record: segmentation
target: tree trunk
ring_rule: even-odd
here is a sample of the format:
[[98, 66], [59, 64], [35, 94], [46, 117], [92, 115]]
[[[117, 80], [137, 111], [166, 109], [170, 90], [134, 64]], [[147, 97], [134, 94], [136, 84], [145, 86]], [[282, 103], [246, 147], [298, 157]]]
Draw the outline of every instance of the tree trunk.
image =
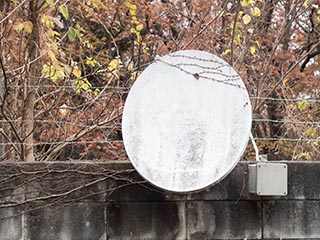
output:
[[33, 138], [34, 124], [34, 110], [35, 92], [34, 87], [36, 83], [36, 78], [38, 78], [40, 70], [39, 68], [39, 64], [36, 59], [39, 57], [39, 41], [40, 43], [39, 34], [38, 18], [39, 16], [39, 0], [34, 0], [29, 2], [29, 10], [30, 12], [29, 19], [32, 23], [33, 27], [28, 45], [28, 53], [29, 57], [28, 59], [29, 63], [27, 81], [27, 92], [25, 100], [25, 141], [26, 145], [25, 149], [25, 153], [22, 151], [21, 155], [22, 159], [20, 160], [24, 160], [24, 155], [27, 162], [31, 162], [35, 160], [34, 155], [34, 151], [33, 146], [34, 142]]

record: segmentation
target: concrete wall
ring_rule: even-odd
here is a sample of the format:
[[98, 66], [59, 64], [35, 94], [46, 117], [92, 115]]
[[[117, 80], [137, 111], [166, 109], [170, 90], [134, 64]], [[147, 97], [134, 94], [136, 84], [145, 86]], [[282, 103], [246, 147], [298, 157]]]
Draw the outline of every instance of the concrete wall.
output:
[[225, 179], [218, 184], [202, 192], [186, 195], [179, 195], [162, 192], [147, 184], [138, 176], [129, 163], [110, 164], [104, 163], [46, 163], [24, 164], [0, 163], [0, 240], [66, 240], [149, 239], [169, 240], [176, 239], [320, 239], [320, 163], [314, 162], [288, 162], [289, 186], [287, 197], [259, 197], [249, 194], [247, 189], [248, 163], [242, 161]]

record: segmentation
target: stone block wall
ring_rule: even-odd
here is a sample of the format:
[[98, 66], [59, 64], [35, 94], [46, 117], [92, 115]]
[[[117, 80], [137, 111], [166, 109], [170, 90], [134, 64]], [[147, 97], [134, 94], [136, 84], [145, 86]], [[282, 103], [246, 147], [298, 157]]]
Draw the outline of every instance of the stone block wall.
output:
[[164, 192], [148, 184], [134, 171], [129, 163], [55, 163], [16, 164], [18, 163], [0, 163], [0, 240], [73, 240], [142, 239], [158, 240], [191, 239], [199, 240], [204, 239], [320, 239], [320, 162], [288, 162], [288, 195], [284, 197], [259, 197], [248, 192], [248, 162], [240, 162], [234, 170], [224, 179], [219, 183], [201, 192], [189, 194], [175, 194]]

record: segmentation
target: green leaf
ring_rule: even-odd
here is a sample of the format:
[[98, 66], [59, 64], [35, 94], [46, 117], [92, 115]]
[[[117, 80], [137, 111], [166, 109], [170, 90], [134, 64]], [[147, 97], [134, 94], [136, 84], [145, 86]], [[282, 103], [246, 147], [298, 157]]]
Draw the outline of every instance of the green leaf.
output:
[[297, 159], [301, 159], [310, 160], [311, 158], [309, 152], [302, 152], [300, 153], [299, 153], [297, 157], [299, 158]]
[[240, 29], [236, 29], [235, 31], [235, 35], [240, 36], [242, 36], [242, 31]]
[[237, 35], [236, 37], [235, 35], [234, 41], [238, 44], [242, 43], [241, 42], [241, 36]]
[[73, 42], [77, 37], [80, 38], [80, 32], [79, 30], [72, 27], [69, 27], [69, 30], [67, 36], [69, 40], [69, 41]]
[[62, 4], [59, 8], [59, 11], [63, 16], [67, 21], [69, 18], [69, 14], [67, 6], [63, 5]]

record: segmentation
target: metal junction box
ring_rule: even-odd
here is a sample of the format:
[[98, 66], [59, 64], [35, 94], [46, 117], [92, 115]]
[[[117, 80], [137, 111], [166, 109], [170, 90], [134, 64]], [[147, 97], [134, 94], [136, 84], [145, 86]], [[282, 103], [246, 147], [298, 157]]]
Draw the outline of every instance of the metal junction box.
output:
[[260, 162], [249, 165], [249, 192], [254, 193], [260, 196], [286, 196], [288, 191], [288, 168], [287, 164], [281, 163]]

